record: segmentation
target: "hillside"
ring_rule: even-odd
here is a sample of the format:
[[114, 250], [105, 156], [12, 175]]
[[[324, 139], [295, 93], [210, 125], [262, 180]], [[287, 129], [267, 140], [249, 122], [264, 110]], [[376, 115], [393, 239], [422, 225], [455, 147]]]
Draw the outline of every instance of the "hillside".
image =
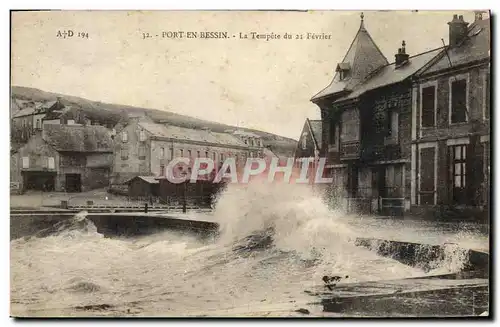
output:
[[[155, 109], [135, 107], [126, 105], [105, 103], [68, 95], [48, 92], [33, 88], [18, 86], [11, 87], [11, 96], [17, 99], [41, 101], [53, 100], [60, 96], [64, 104], [78, 107], [85, 111], [89, 118], [109, 122], [115, 124], [124, 117], [131, 115], [145, 114], [157, 122], [164, 122], [173, 125], [196, 129], [208, 128], [216, 132], [222, 132], [236, 129], [237, 127], [178, 114], [172, 112]], [[262, 137], [264, 145], [270, 147], [276, 154], [284, 156], [292, 156], [298, 141], [270, 133], [252, 129], [244, 128], [238, 128], [238, 129], [257, 134]]]

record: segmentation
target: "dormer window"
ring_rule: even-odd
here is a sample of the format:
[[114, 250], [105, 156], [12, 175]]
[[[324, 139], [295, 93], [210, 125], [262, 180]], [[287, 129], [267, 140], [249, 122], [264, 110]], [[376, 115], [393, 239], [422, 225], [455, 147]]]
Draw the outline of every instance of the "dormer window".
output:
[[348, 63], [339, 63], [337, 66], [336, 71], [339, 75], [339, 78], [341, 81], [344, 80], [348, 77], [350, 70], [350, 64]]

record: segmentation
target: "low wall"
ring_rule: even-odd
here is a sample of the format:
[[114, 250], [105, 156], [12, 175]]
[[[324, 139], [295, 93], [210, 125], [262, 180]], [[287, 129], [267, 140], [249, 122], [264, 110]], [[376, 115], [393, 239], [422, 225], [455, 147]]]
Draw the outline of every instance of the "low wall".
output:
[[[139, 214], [88, 213], [87, 218], [97, 227], [97, 232], [107, 236], [130, 236], [145, 235], [168, 230], [184, 231], [197, 234], [201, 236], [209, 236], [218, 232], [218, 225], [212, 222], [183, 219], [168, 215], [153, 215]], [[11, 240], [27, 236], [34, 236], [43, 231], [43, 235], [47, 235], [54, 232], [53, 228], [67, 221], [69, 223], [76, 213], [19, 213], [10, 215], [10, 235]]]

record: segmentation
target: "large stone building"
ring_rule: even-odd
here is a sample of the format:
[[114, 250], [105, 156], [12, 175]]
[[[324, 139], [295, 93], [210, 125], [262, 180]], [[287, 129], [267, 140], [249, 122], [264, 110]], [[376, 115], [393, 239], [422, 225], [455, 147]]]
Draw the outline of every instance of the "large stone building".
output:
[[192, 129], [169, 125], [156, 123], [145, 117], [134, 117], [129, 120], [128, 124], [118, 129], [114, 138], [114, 151], [115, 155], [112, 184], [119, 185], [132, 178], [140, 175], [161, 177], [166, 175], [166, 168], [170, 161], [177, 157], [197, 158], [202, 157], [211, 158], [218, 168], [226, 158], [231, 157], [235, 158], [237, 165], [243, 165], [247, 157], [251, 157], [251, 149], [245, 142], [230, 134], [213, 132], [206, 130]]
[[471, 24], [465, 22], [462, 16], [454, 15], [449, 24], [449, 44], [435, 61], [418, 74], [418, 78], [413, 86], [414, 104], [412, 114], [412, 174], [411, 202], [414, 207], [425, 209], [436, 206], [440, 207], [447, 206], [466, 208], [489, 208], [490, 151], [490, 19], [476, 12], [476, 20]]
[[[331, 84], [311, 99], [321, 110], [323, 135], [320, 155], [327, 158], [327, 166], [337, 197], [345, 198], [344, 205], [369, 212], [400, 214], [411, 209], [416, 205], [435, 205], [453, 197], [450, 192], [451, 174], [446, 160], [451, 160], [451, 147], [488, 140], [489, 128], [486, 117], [489, 109], [484, 104], [489, 102], [486, 83], [489, 83], [489, 31], [486, 27], [489, 23], [479, 20], [468, 29], [462, 18], [455, 17], [450, 23], [450, 45], [412, 56], [406, 53], [405, 40], [397, 51], [393, 63], [389, 63], [366, 30], [362, 15], [361, 25], [343, 60], [337, 64], [335, 76]], [[480, 151], [470, 145], [465, 151], [471, 151], [466, 157], [490, 156], [486, 150]], [[468, 169], [471, 175], [475, 166], [467, 164], [455, 169]], [[458, 161], [465, 160], [465, 155], [453, 150]], [[461, 196], [472, 196], [472, 186], [468, 193], [464, 190]], [[479, 184], [484, 179], [470, 175]], [[439, 144], [447, 144], [450, 148], [439, 148]], [[475, 134], [465, 141], [464, 136], [471, 134]], [[421, 126], [421, 112], [425, 120]], [[481, 123], [477, 124], [477, 118], [482, 118]], [[458, 203], [449, 199], [448, 203]], [[438, 157], [442, 165], [437, 164]], [[426, 158], [417, 160], [422, 155]]]
[[344, 204], [368, 212], [395, 211], [400, 212], [410, 209], [411, 165], [411, 130], [412, 78], [443, 50], [438, 49], [411, 56], [406, 53], [406, 43], [402, 40], [402, 45], [395, 53], [395, 62], [389, 63], [365, 28], [362, 14], [360, 27], [343, 60], [337, 64], [335, 76], [331, 84], [314, 96], [311, 100], [320, 107], [323, 125], [321, 156], [326, 157], [330, 176], [334, 179], [333, 186], [336, 196], [346, 199]]
[[79, 192], [108, 186], [113, 157], [112, 150], [112, 140], [109, 131], [103, 126], [86, 126], [52, 125], [31, 137], [26, 144], [11, 154], [11, 191], [23, 192], [27, 190], [55, 191], [60, 192]]

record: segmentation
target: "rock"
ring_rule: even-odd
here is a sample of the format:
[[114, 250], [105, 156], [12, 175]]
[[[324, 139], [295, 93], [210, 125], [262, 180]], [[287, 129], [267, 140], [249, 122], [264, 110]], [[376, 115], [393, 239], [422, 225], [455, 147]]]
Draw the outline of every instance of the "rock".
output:
[[301, 308], [296, 310], [294, 311], [300, 313], [305, 314], [310, 314], [309, 310], [304, 308]]

